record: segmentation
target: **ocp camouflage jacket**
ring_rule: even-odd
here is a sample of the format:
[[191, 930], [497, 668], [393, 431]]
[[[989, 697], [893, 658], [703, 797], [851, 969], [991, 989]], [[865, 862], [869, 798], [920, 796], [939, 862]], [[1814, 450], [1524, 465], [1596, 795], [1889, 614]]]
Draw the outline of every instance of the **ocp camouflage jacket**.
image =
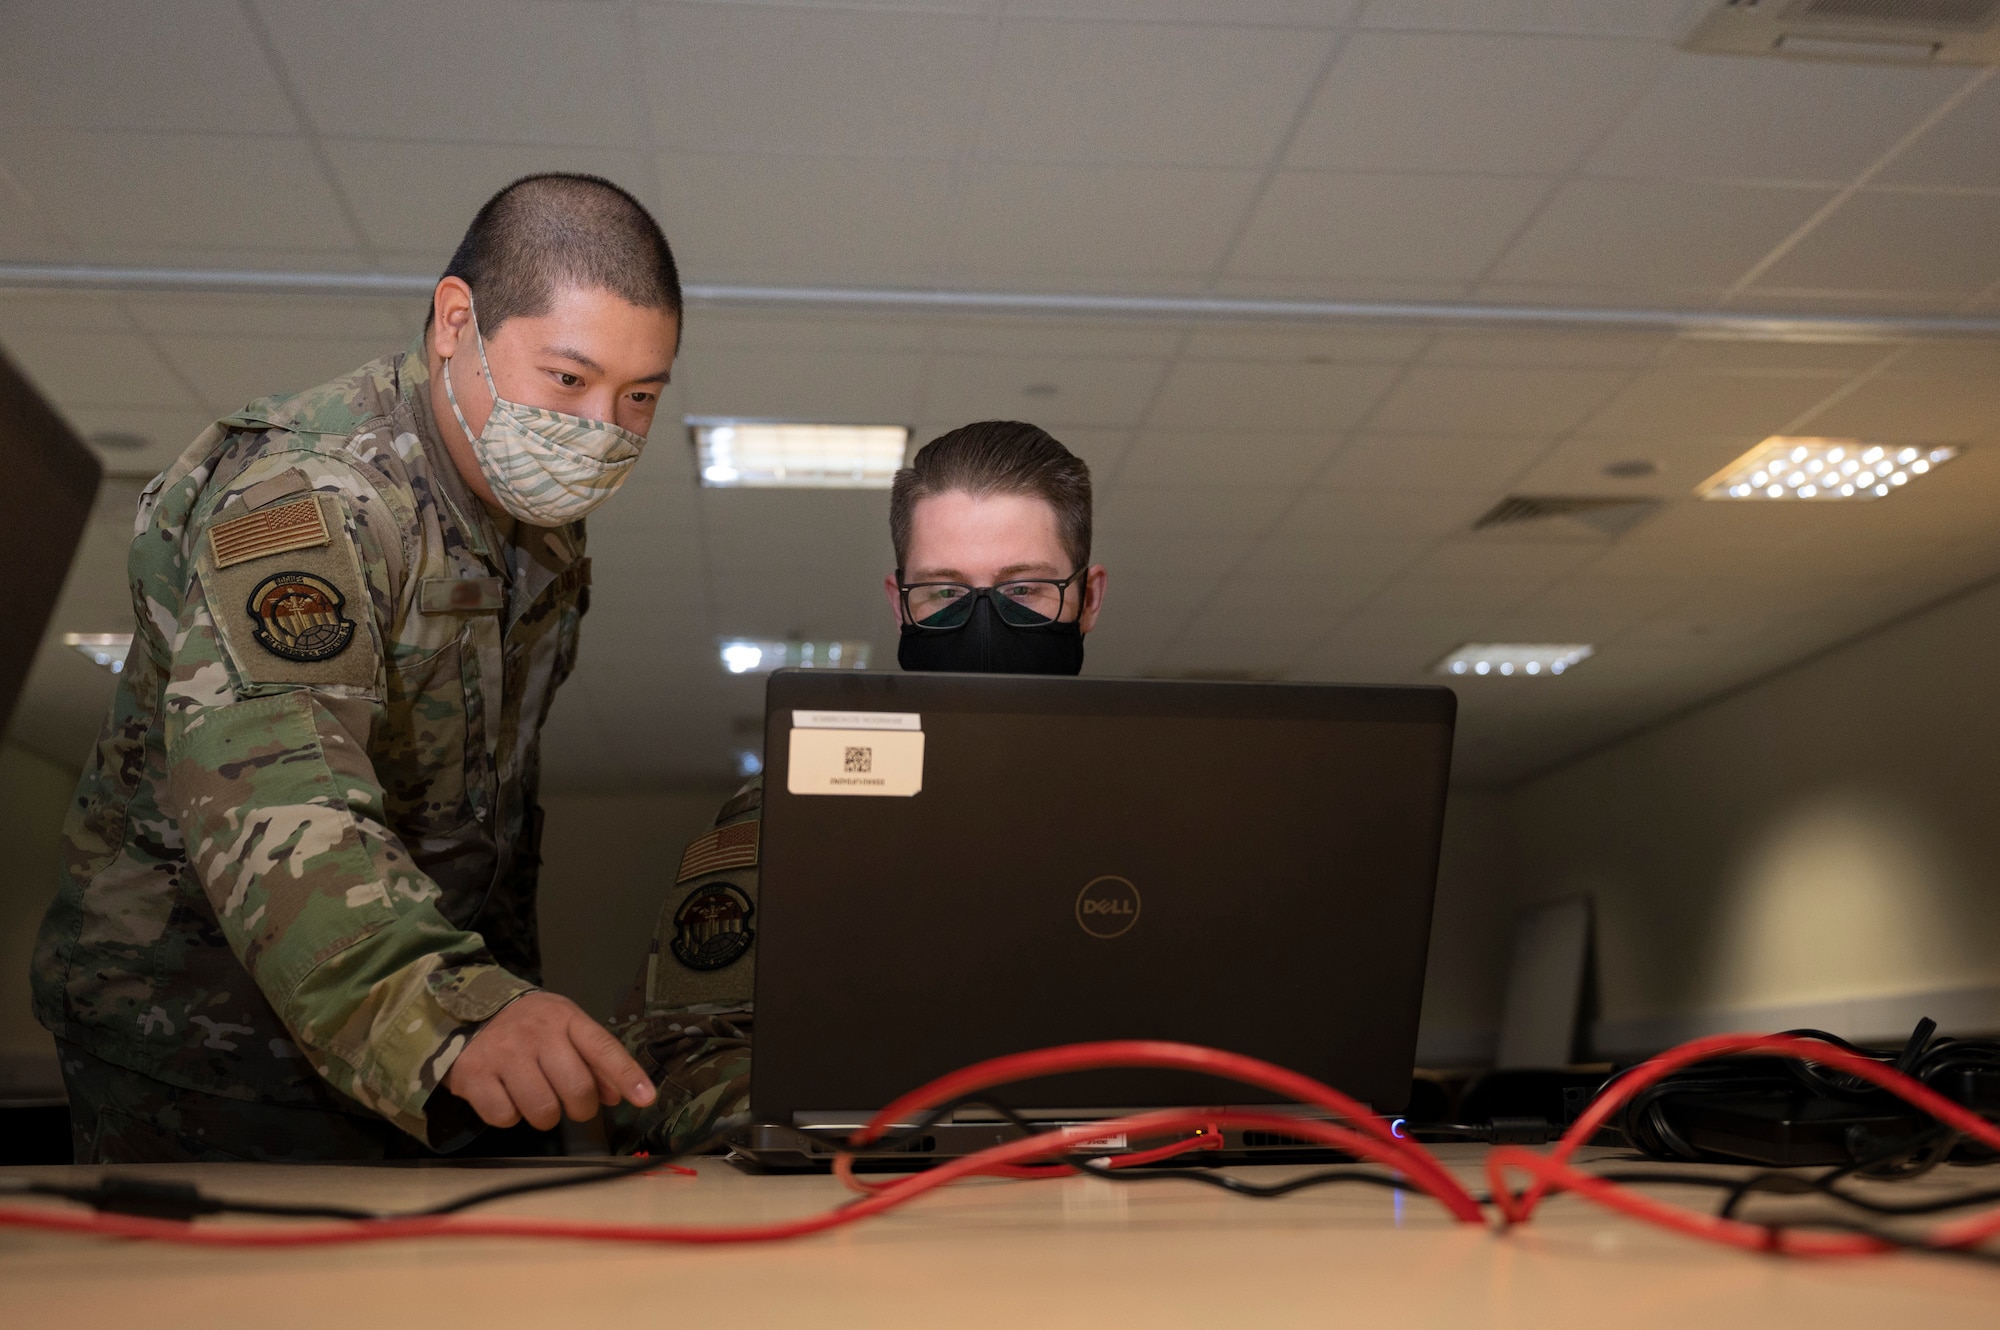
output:
[[536, 918], [539, 735], [555, 690], [571, 668], [589, 579], [581, 526], [501, 530], [465, 488], [435, 430], [421, 339], [408, 350], [297, 396], [264, 399], [214, 425], [142, 493], [128, 565], [137, 634], [104, 729], [68, 816], [63, 881], [37, 941], [33, 980], [36, 1014], [49, 1029], [110, 1062], [211, 1094], [379, 1114], [436, 1145], [445, 1124], [427, 1121], [427, 1101], [478, 1024], [539, 982]]

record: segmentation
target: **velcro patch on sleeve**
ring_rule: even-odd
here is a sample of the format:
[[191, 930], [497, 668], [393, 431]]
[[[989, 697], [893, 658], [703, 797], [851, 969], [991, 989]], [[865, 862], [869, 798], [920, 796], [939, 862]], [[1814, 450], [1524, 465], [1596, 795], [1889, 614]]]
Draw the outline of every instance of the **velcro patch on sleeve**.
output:
[[757, 865], [760, 821], [749, 821], [718, 828], [689, 844], [682, 859], [676, 879], [677, 884], [701, 875]]
[[420, 607], [424, 614], [495, 611], [504, 608], [505, 596], [502, 580], [497, 577], [466, 577], [462, 578], [425, 578], [421, 584]]
[[207, 532], [216, 569], [220, 569], [275, 554], [322, 547], [331, 543], [331, 535], [317, 499], [312, 496], [215, 524]]
[[[213, 526], [197, 571], [210, 613], [241, 682], [247, 685], [340, 685], [372, 693], [377, 687], [381, 651], [372, 620], [368, 583], [336, 497], [322, 494]], [[300, 507], [311, 508], [311, 525], [322, 533], [317, 540], [274, 543], [224, 564], [222, 548], [241, 548], [215, 539], [222, 529]]]

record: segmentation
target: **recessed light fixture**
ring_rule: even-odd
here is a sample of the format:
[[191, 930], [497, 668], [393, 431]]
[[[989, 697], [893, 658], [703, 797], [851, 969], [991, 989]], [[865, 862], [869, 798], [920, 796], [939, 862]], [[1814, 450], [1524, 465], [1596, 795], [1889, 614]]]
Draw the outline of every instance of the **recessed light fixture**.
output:
[[96, 664], [116, 674], [121, 672], [133, 641], [133, 634], [129, 633], [65, 633], [62, 642]]
[[817, 641], [765, 639], [731, 637], [718, 640], [720, 664], [731, 674], [766, 673], [782, 668], [859, 670], [868, 668], [872, 645], [867, 641], [847, 640]]
[[1456, 676], [1536, 677], [1561, 674], [1593, 654], [1595, 649], [1589, 644], [1522, 644], [1468, 643], [1453, 651], [1438, 663], [1434, 672]]
[[710, 488], [779, 487], [889, 489], [908, 449], [910, 430], [902, 426], [812, 424], [691, 417], [687, 419], [701, 485]]
[[1881, 444], [1847, 438], [1771, 436], [1699, 485], [1696, 491], [1705, 500], [1853, 500], [1885, 497], [1958, 455], [1958, 447]]

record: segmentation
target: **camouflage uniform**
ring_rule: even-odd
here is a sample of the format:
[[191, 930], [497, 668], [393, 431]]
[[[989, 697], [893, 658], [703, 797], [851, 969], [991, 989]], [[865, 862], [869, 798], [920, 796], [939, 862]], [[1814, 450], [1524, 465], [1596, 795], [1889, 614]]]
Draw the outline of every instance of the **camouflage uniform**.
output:
[[748, 1104], [762, 783], [755, 777], [724, 804], [711, 831], [688, 845], [661, 912], [646, 961], [610, 1024], [613, 1032], [654, 1081], [660, 1096], [644, 1110], [622, 1104], [608, 1113], [607, 1133], [615, 1150], [678, 1153], [713, 1132], [721, 1119], [746, 1111]]
[[442, 1148], [478, 1125], [461, 1100], [433, 1093], [478, 1025], [537, 984], [538, 736], [555, 690], [572, 666], [589, 577], [581, 523], [549, 530], [497, 520], [467, 491], [432, 419], [422, 339], [403, 352], [298, 396], [265, 399], [214, 425], [142, 493], [128, 567], [138, 630], [107, 721], [68, 818], [63, 883], [37, 940], [33, 977], [36, 1014], [65, 1048], [194, 1095], [316, 1111], [323, 1140], [287, 1142], [291, 1157], [352, 1155], [354, 1115]]

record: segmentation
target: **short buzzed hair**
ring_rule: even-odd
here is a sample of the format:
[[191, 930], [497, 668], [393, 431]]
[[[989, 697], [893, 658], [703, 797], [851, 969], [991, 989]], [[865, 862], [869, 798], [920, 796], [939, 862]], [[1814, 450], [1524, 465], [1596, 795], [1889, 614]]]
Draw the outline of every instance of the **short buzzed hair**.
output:
[[1088, 466], [1051, 435], [1030, 423], [1014, 421], [989, 421], [970, 424], [944, 434], [921, 448], [907, 467], [896, 472], [891, 490], [890, 525], [899, 570], [905, 565], [915, 506], [923, 498], [958, 491], [973, 495], [1018, 494], [1044, 499], [1055, 512], [1059, 538], [1073, 564], [1072, 573], [1088, 565], [1092, 534], [1092, 489]]
[[549, 173], [521, 177], [498, 192], [475, 215], [443, 275], [462, 279], [474, 294], [480, 328], [489, 337], [509, 318], [547, 314], [559, 286], [603, 289], [643, 309], [665, 309], [681, 320], [682, 294], [677, 266], [666, 237], [648, 210], [633, 196], [605, 178], [585, 174]]

